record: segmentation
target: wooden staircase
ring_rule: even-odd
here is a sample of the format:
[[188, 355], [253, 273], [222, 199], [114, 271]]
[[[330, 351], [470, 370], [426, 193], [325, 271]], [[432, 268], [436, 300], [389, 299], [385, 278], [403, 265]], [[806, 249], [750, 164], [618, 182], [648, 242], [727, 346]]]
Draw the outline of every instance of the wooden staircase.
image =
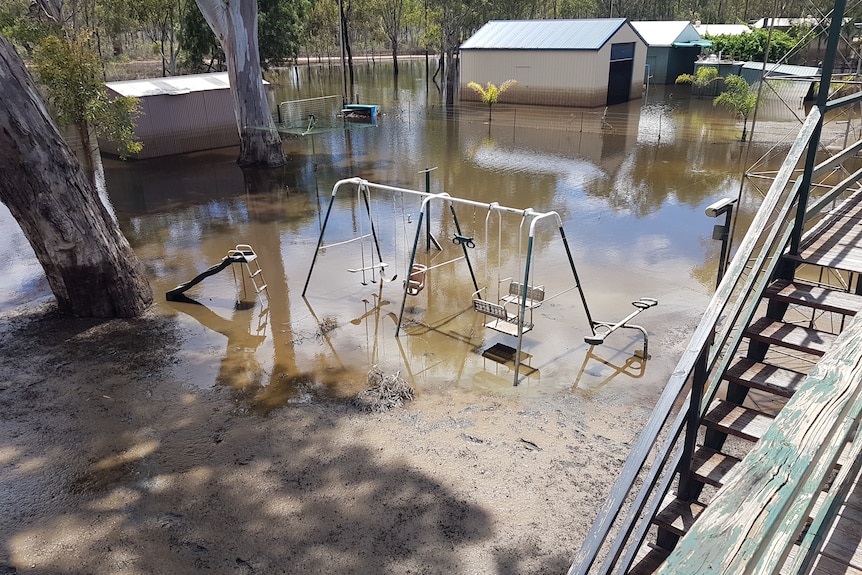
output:
[[[725, 397], [714, 399], [701, 422], [700, 440], [692, 457], [689, 497], [669, 496], [652, 520], [657, 532], [655, 540], [644, 544], [630, 573], [639, 575], [652, 574], [709, 504], [710, 495], [723, 485], [723, 479], [772, 423], [776, 411], [763, 411], [746, 401], [751, 390], [758, 390], [758, 403], [781, 405], [795, 393], [808, 373], [799, 369], [806, 364], [813, 365], [816, 358], [823, 355], [835, 339], [835, 333], [771, 318], [765, 315], [753, 321], [744, 331], [748, 352], [735, 360], [723, 375], [726, 385]], [[827, 313], [839, 326], [862, 309], [862, 296], [832, 288], [805, 283], [777, 280], [768, 287], [764, 294], [765, 306], [773, 309], [791, 306], [812, 319], [810, 323], [818, 326], [817, 313]], [[723, 449], [731, 441], [734, 454], [726, 453]], [[768, 354], [762, 344], [770, 346]], [[822, 315], [819, 323], [825, 323]]]

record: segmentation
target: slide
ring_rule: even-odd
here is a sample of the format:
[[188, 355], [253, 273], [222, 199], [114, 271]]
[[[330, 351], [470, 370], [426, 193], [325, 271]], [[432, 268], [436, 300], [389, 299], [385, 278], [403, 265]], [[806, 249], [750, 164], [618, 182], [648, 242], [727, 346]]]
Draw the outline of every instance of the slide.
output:
[[182, 294], [189, 289], [199, 283], [204, 279], [217, 273], [234, 263], [240, 263], [246, 260], [241, 256], [229, 256], [222, 259], [220, 263], [209, 268], [201, 273], [191, 280], [181, 284], [166, 293], [166, 299], [169, 301], [178, 301], [182, 299]]

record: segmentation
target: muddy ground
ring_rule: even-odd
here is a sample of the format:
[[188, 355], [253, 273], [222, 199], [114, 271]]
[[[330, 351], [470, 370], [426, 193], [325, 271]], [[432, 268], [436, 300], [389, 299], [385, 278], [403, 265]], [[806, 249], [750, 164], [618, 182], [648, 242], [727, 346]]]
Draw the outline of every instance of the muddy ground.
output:
[[417, 390], [416, 400], [382, 415], [360, 412], [345, 399], [289, 405], [262, 416], [249, 409], [236, 392], [219, 385], [203, 390], [173, 376], [185, 334], [177, 323], [155, 313], [135, 321], [71, 319], [57, 315], [49, 302], [5, 312], [0, 321], [0, 574], [352, 573], [363, 574], [409, 573], [544, 574], [565, 572], [646, 418], [650, 406], [574, 392], [538, 398], [451, 389]]

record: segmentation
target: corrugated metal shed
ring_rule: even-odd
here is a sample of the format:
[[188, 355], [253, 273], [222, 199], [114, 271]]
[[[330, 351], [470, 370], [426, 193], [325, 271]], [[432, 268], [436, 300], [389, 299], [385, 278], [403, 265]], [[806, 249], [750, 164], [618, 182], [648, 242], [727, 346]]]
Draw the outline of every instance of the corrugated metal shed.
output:
[[701, 40], [701, 36], [697, 32], [692, 24], [688, 21], [632, 21], [631, 24], [644, 40], [649, 47], [669, 47], [678, 42], [696, 42]]
[[105, 84], [109, 89], [123, 96], [142, 97], [160, 95], [177, 95], [210, 90], [229, 89], [229, 80], [227, 71], [222, 73], [198, 74], [192, 75], [110, 82]]
[[[800, 76], [819, 77], [820, 71], [818, 67], [794, 65], [783, 64], [767, 63], [765, 71], [766, 76], [770, 77], [775, 76]], [[741, 75], [747, 79], [750, 83], [760, 79], [760, 74], [763, 69], [763, 63], [759, 62], [746, 62], [742, 64], [742, 71]]]
[[[766, 83], [761, 92], [761, 100], [758, 105], [759, 114], [768, 119], [775, 120], [783, 120], [791, 116], [794, 111], [802, 109], [807, 98], [813, 97], [813, 86], [819, 78], [819, 71], [817, 67], [767, 63], [765, 71]], [[751, 85], [756, 85], [760, 80], [763, 67], [763, 62], [744, 62], [741, 67], [739, 74]]]
[[[106, 83], [107, 93], [124, 96], [133, 96], [140, 99], [140, 116], [136, 119], [135, 134], [143, 144], [143, 150], [134, 157], [147, 158], [238, 145], [239, 135], [227, 72]], [[116, 153], [116, 144], [100, 139], [99, 143], [102, 150], [109, 154]]]
[[598, 50], [628, 21], [623, 18], [612, 18], [608, 19], [489, 21], [461, 46], [461, 50], [491, 49], [500, 50]]
[[513, 78], [517, 83], [505, 95], [505, 102], [528, 104], [589, 107], [612, 105], [641, 97], [647, 49], [645, 42], [626, 18], [608, 19], [507, 21], [493, 21], [486, 24], [461, 46], [460, 99], [478, 101], [478, 96], [466, 86], [470, 81], [499, 84]]
[[695, 62], [700, 54], [701, 47], [712, 45], [709, 41], [703, 40], [689, 21], [639, 21], [630, 23], [647, 42], [647, 68], [644, 79], [644, 83], [663, 84], [673, 84], [679, 75], [693, 72]]

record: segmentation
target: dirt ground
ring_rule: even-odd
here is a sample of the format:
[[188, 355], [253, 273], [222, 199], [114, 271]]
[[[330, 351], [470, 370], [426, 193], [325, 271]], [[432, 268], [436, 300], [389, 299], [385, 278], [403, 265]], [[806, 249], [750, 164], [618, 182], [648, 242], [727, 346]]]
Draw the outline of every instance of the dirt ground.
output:
[[174, 322], [156, 314], [134, 321], [96, 321], [60, 317], [48, 303], [17, 308], [0, 316], [0, 573], [68, 574], [285, 573], [422, 573], [541, 574], [565, 572], [648, 414], [648, 406], [572, 393], [540, 398], [453, 389], [418, 390], [415, 401], [383, 414], [365, 414], [345, 400], [291, 405], [261, 416], [248, 409], [236, 393], [217, 385], [205, 390], [173, 377], [184, 335]]

